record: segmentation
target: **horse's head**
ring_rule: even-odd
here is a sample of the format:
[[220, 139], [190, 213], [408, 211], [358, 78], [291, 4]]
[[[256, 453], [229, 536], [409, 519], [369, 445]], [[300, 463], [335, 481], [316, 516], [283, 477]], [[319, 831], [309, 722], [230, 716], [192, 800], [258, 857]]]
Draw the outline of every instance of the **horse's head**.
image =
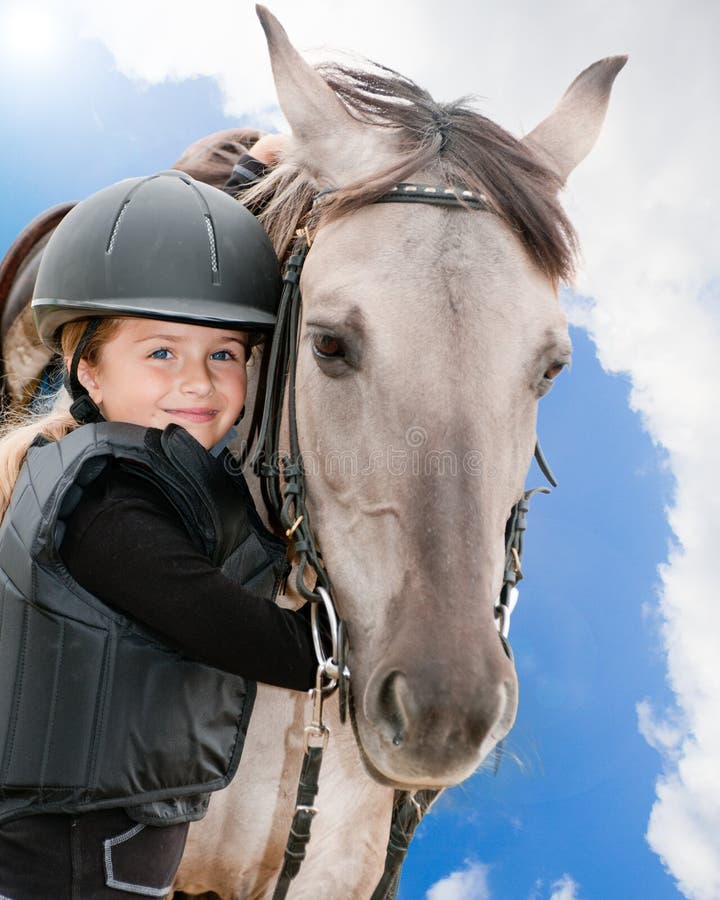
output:
[[[366, 763], [375, 777], [396, 785], [444, 786], [466, 778], [513, 725], [517, 700], [516, 673], [498, 638], [494, 613], [505, 564], [505, 524], [519, 498], [535, 444], [537, 403], [571, 355], [566, 323], [557, 298], [557, 283], [571, 272], [575, 235], [557, 203], [557, 189], [594, 142], [603, 119], [611, 84], [624, 58], [600, 61], [577, 79], [554, 113], [522, 143], [462, 105], [440, 106], [404, 78], [378, 68], [366, 75], [334, 69], [321, 74], [302, 61], [275, 18], [258, 8], [267, 35], [280, 103], [293, 131], [292, 164], [328, 193], [316, 208], [314, 239], [302, 276], [303, 313], [297, 365], [297, 414], [313, 524], [350, 638], [354, 722]], [[465, 186], [485, 195], [490, 210], [372, 202], [398, 181]]]

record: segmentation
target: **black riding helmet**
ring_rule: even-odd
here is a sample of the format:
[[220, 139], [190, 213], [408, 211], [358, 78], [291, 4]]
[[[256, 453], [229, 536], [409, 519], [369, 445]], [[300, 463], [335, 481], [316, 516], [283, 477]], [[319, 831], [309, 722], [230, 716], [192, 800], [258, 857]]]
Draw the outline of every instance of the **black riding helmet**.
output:
[[128, 179], [101, 190], [75, 206], [60, 223], [45, 248], [35, 284], [32, 306], [39, 337], [47, 344], [57, 349], [59, 332], [69, 321], [90, 320], [65, 379], [74, 401], [71, 411], [80, 422], [97, 421], [101, 414], [77, 379], [77, 366], [87, 343], [102, 318], [127, 316], [160, 319], [253, 332], [269, 331], [273, 328], [282, 285], [278, 260], [268, 236], [252, 214], [230, 196], [175, 169], [152, 176]]
[[78, 204], [57, 227], [44, 252], [35, 286], [32, 307], [39, 335], [44, 342], [56, 346], [59, 329], [70, 321], [99, 317], [138, 316], [248, 331], [269, 331], [274, 325], [281, 287], [280, 268], [269, 238], [251, 213], [220, 190], [197, 181], [179, 171], [171, 170], [152, 176], [124, 180], [98, 192]]

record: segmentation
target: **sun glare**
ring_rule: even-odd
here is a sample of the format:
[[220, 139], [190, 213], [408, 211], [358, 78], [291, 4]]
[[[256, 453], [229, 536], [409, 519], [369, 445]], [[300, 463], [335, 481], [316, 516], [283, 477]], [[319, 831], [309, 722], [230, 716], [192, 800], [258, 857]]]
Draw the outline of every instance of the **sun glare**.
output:
[[0, 44], [4, 53], [21, 62], [31, 62], [35, 64], [50, 59], [59, 49], [59, 33], [57, 24], [51, 13], [44, 9], [15, 6], [0, 12]]

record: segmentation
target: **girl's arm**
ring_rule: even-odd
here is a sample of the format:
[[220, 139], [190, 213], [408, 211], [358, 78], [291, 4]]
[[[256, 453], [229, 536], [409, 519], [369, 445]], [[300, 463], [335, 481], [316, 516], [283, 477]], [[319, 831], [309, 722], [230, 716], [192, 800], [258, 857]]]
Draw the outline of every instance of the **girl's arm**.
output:
[[252, 680], [303, 691], [315, 685], [316, 663], [307, 610], [295, 612], [252, 594], [231, 580], [198, 550], [173, 507], [156, 488], [127, 473], [118, 473], [90, 489], [69, 519], [59, 552], [72, 576], [81, 586], [116, 610], [154, 630], [167, 643], [190, 657]]

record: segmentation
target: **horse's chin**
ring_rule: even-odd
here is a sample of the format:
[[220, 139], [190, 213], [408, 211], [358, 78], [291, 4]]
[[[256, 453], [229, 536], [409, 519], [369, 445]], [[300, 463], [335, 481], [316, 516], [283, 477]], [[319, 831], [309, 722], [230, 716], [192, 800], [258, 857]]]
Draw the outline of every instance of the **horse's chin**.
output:
[[395, 753], [393, 772], [381, 767], [382, 763], [369, 754], [363, 741], [361, 730], [358, 725], [357, 714], [352, 692], [350, 690], [348, 700], [349, 716], [363, 765], [369, 777], [378, 784], [404, 791], [439, 790], [454, 786], [467, 779], [479, 768], [495, 747], [495, 743], [484, 752], [480, 752], [477, 758], [463, 766], [439, 773], [430, 773], [426, 771], [422, 773], [409, 771], [400, 773], [398, 765], [400, 754]]

